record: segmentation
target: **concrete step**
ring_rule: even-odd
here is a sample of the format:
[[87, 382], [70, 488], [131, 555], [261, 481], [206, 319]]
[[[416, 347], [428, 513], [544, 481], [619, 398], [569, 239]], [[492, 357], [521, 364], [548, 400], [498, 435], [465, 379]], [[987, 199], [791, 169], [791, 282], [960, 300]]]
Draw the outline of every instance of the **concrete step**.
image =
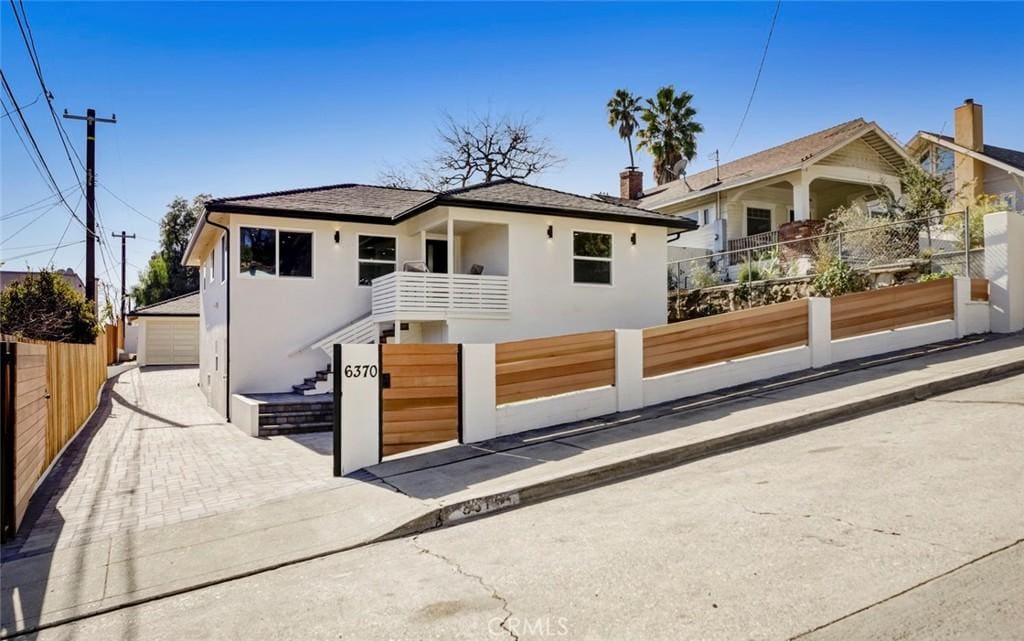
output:
[[329, 401], [304, 403], [300, 402], [292, 403], [268, 403], [260, 406], [260, 415], [281, 413], [284, 412], [333, 412], [333, 400]]
[[301, 423], [295, 424], [287, 423], [267, 425], [260, 425], [258, 429], [259, 436], [270, 436], [319, 432], [330, 432], [333, 428], [333, 421], [320, 421], [318, 422]]
[[260, 414], [259, 421], [260, 426], [280, 424], [301, 424], [317, 422], [333, 422], [333, 412], [285, 412], [265, 414]]

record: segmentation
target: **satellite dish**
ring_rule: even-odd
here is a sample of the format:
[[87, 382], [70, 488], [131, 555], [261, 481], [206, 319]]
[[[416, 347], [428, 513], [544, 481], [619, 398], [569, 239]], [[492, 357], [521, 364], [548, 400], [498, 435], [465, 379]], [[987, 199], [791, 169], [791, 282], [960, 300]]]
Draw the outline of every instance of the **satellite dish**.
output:
[[677, 178], [681, 178], [685, 176], [685, 172], [688, 162], [685, 156], [675, 163], [672, 168], [672, 172]]

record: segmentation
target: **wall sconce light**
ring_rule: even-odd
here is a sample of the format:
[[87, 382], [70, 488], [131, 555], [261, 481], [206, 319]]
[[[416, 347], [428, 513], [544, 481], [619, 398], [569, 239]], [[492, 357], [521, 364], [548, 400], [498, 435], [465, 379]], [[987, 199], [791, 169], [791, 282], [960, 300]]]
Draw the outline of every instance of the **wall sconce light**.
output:
[[632, 232], [630, 236], [630, 240], [631, 244], [635, 246], [637, 243], [637, 236], [635, 232]]
[[339, 230], [335, 230], [334, 235], [334, 240], [336, 244], [341, 242], [340, 241], [340, 232]]
[[550, 239], [554, 238], [553, 237], [553, 225], [548, 224], [547, 229], [547, 237]]

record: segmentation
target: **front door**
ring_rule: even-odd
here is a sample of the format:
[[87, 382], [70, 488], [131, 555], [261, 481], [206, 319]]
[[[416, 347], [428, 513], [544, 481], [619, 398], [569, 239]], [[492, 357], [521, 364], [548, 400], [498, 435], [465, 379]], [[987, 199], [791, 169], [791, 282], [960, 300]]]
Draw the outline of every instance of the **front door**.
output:
[[436, 240], [428, 239], [426, 242], [426, 261], [428, 268], [431, 273], [448, 273], [447, 252], [447, 240]]

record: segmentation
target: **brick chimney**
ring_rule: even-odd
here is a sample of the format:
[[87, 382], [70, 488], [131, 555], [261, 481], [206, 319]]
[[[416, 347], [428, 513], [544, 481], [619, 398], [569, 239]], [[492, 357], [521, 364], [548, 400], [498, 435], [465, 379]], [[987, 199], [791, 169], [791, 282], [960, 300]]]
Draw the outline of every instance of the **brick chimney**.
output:
[[[976, 152], [983, 152], [983, 119], [982, 106], [969, 97], [963, 104], [954, 110], [954, 140], [956, 144]], [[964, 205], [969, 205], [972, 200], [984, 193], [984, 163], [957, 152], [954, 167], [955, 187]]]
[[620, 173], [620, 198], [627, 200], [638, 200], [643, 192], [643, 172], [633, 168], [628, 168]]

